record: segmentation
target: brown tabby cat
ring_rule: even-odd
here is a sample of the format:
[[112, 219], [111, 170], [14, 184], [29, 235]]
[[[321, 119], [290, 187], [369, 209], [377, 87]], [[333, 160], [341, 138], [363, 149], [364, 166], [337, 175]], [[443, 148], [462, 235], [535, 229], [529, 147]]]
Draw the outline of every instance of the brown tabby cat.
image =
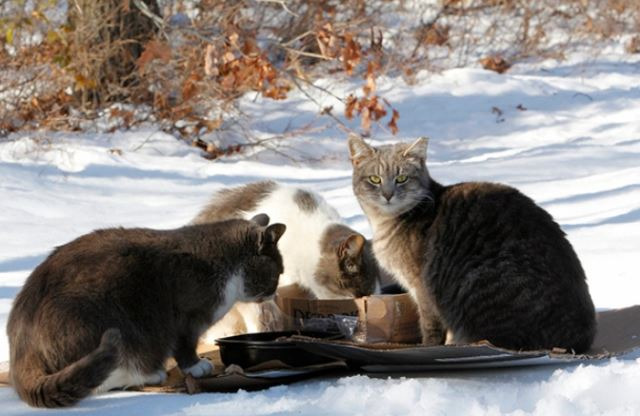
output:
[[10, 371], [12, 383], [20, 397], [32, 406], [45, 407], [69, 406], [93, 392], [134, 385], [161, 383], [165, 379], [164, 360], [173, 355], [183, 372], [199, 377], [212, 373], [212, 363], [196, 356], [196, 344], [201, 333], [226, 313], [236, 301], [257, 301], [273, 295], [284, 266], [276, 243], [286, 229], [281, 223], [267, 226], [269, 218], [263, 214], [254, 217], [254, 221], [232, 220], [163, 231], [144, 229], [110, 229], [95, 231], [58, 248], [33, 271], [15, 300], [7, 325], [10, 345]]
[[563, 232], [548, 213], [514, 188], [498, 184], [472, 182], [443, 186], [430, 177], [426, 164], [426, 139], [419, 139], [412, 144], [401, 143], [376, 147], [368, 146], [360, 136], [350, 135], [348, 142], [353, 168], [353, 190], [373, 229], [373, 248], [378, 261], [410, 292], [419, 307], [424, 344], [443, 344], [447, 330], [452, 337], [451, 342], [459, 344], [488, 340], [497, 346], [519, 350], [549, 349], [555, 347], [582, 352], [589, 348], [595, 333], [595, 312], [580, 262]]

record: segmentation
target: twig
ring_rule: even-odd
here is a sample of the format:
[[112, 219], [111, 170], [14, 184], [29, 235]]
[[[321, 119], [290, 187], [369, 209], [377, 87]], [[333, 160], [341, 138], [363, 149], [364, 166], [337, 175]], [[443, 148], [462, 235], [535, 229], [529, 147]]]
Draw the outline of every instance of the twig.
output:
[[[320, 109], [322, 114], [330, 117], [338, 123], [338, 128], [348, 133], [353, 131], [330, 111], [324, 111], [325, 107], [321, 104], [305, 90], [294, 76], [290, 76], [289, 80], [290, 79], [302, 93]], [[326, 91], [321, 87], [316, 86], [310, 83], [313, 86], [321, 90]], [[344, 102], [341, 98], [340, 102]], [[335, 95], [331, 94], [332, 95], [337, 98]]]
[[150, 133], [141, 143], [132, 149], [130, 150], [133, 152], [140, 150], [144, 145], [148, 143], [155, 134], [159, 132], [157, 131], [153, 131], [155, 132]]
[[[295, 80], [301, 81], [308, 85], [308, 86], [323, 92], [324, 93], [338, 100], [344, 104], [345, 100], [327, 89], [323, 87], [319, 86], [308, 80], [302, 77], [297, 76], [293, 74], [287, 73], [286, 76], [287, 74], [290, 78], [294, 78], [292, 80], [295, 84]], [[296, 86], [298, 86], [299, 88], [299, 86], [296, 82]]]
[[159, 16], [153, 13], [149, 8], [146, 3], [140, 0], [133, 0], [134, 5], [138, 8], [141, 13], [153, 21], [156, 26], [164, 33], [165, 24], [163, 19]]
[[300, 15], [296, 13], [289, 9], [289, 8], [284, 0], [255, 0], [259, 3], [273, 3], [278, 4], [288, 13], [296, 17], [300, 17]]
[[312, 35], [316, 32], [313, 31], [307, 31], [283, 43], [282, 44], [282, 45], [287, 46], [307, 36]]
[[311, 57], [324, 60], [331, 61], [334, 59], [330, 58], [320, 54], [303, 51], [287, 47], [281, 44], [276, 45], [280, 46], [287, 51], [297, 55]]

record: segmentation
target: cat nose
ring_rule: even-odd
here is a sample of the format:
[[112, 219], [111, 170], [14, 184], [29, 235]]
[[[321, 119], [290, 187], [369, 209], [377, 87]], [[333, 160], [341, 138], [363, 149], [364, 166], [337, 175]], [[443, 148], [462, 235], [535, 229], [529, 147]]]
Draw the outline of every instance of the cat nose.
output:
[[389, 202], [390, 200], [393, 196], [394, 192], [392, 191], [384, 191], [383, 189], [382, 193], [383, 197]]

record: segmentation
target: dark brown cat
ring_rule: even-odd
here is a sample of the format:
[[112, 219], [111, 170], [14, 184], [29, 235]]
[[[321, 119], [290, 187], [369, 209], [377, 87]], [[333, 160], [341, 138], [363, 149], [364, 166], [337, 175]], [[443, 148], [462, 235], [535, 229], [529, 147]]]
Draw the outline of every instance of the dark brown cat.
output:
[[353, 167], [353, 189], [374, 230], [373, 247], [377, 259], [412, 295], [420, 311], [423, 340], [424, 344], [441, 344], [445, 338], [445, 331], [449, 331], [452, 343], [470, 343], [486, 339], [500, 347], [528, 350], [562, 347], [580, 353], [589, 348], [595, 333], [595, 312], [580, 262], [564, 234], [548, 213], [514, 188], [492, 183], [463, 183], [444, 187], [430, 177], [426, 164], [426, 139], [420, 139], [411, 145], [403, 143], [376, 147], [369, 146], [360, 137], [353, 135], [348, 138]]
[[92, 392], [134, 385], [161, 383], [166, 376], [163, 365], [168, 357], [173, 356], [183, 371], [199, 378], [212, 372], [212, 363], [196, 356], [196, 344], [201, 333], [226, 313], [237, 300], [254, 301], [270, 297], [274, 292], [283, 269], [282, 259], [276, 245], [285, 228], [282, 224], [267, 225], [268, 217], [263, 214], [255, 217], [254, 221], [232, 220], [163, 231], [146, 229], [110, 229], [95, 231], [58, 248], [33, 271], [15, 300], [7, 325], [10, 345], [10, 371], [12, 383], [21, 398], [32, 406], [55, 407], [71, 405]]

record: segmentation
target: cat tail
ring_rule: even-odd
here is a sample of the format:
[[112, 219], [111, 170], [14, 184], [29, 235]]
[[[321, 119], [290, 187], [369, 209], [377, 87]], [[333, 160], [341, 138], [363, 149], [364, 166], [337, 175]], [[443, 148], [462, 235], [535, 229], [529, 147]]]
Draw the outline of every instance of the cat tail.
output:
[[120, 329], [112, 328], [105, 331], [97, 348], [82, 358], [53, 374], [47, 375], [42, 365], [38, 365], [40, 360], [32, 356], [24, 356], [11, 370], [12, 383], [19, 396], [31, 406], [52, 408], [70, 406], [89, 395], [96, 388], [103, 383], [116, 368], [120, 362], [122, 346], [122, 341]]

